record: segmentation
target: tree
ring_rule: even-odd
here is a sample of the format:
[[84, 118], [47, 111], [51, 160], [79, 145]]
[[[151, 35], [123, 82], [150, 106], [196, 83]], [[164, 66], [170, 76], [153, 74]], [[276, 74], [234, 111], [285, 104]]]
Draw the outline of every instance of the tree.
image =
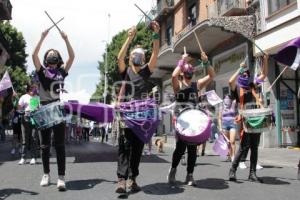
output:
[[0, 41], [4, 46], [10, 56], [11, 57], [7, 60], [6, 65], [14, 68], [19, 67], [24, 71], [26, 71], [26, 57], [28, 56], [25, 51], [26, 45], [26, 44], [25, 40], [21, 32], [18, 32], [16, 28], [11, 25], [8, 21], [4, 22], [0, 22]]
[[[106, 47], [107, 51], [102, 56], [104, 61], [99, 62], [98, 68], [100, 72], [100, 81], [97, 85], [96, 91], [95, 91], [90, 100], [92, 102], [103, 102], [104, 98], [103, 96], [104, 90], [104, 79], [105, 61], [106, 53], [108, 53], [107, 56], [108, 60], [107, 61], [108, 65], [107, 69], [108, 87], [108, 92], [106, 102], [109, 103], [113, 100], [113, 96], [115, 88], [113, 88], [115, 82], [121, 80], [119, 73], [117, 59], [118, 54], [121, 48], [127, 37], [127, 31], [123, 30], [113, 37], [111, 43]], [[144, 23], [137, 24], [137, 32], [135, 38], [132, 42], [130, 47], [129, 47], [127, 55], [129, 55], [129, 52], [137, 45], [141, 45], [146, 51], [146, 58], [147, 62], [150, 59], [152, 47], [151, 31], [146, 27]], [[128, 56], [126, 59], [128, 64]]]
[[3, 45], [7, 51], [10, 56], [6, 63], [6, 64], [1, 71], [0, 78], [2, 78], [2, 77], [6, 70], [7, 70], [11, 78], [11, 80], [13, 84], [14, 90], [21, 94], [25, 93], [25, 89], [24, 85], [29, 81], [29, 77], [26, 73], [26, 57], [28, 56], [25, 51], [26, 45], [26, 43], [23, 36], [21, 32], [18, 32], [16, 28], [12, 26], [9, 22], [0, 22], [0, 41]]

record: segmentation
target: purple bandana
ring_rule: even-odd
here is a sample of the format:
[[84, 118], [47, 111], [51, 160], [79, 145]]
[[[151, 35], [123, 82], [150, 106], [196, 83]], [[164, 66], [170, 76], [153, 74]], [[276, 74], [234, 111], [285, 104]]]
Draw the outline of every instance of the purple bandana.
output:
[[237, 81], [239, 86], [240, 87], [244, 89], [248, 89], [247, 90], [250, 88], [249, 85], [250, 78], [249, 77], [245, 78], [247, 77], [242, 77], [240, 74]]

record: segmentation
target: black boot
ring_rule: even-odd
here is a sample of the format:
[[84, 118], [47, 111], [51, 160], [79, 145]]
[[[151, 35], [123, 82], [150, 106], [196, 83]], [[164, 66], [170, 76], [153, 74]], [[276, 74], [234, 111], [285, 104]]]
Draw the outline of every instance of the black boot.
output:
[[229, 181], [236, 181], [236, 169], [230, 168], [229, 175]]
[[251, 169], [249, 175], [248, 180], [249, 180], [253, 182], [263, 183], [263, 180], [261, 178], [257, 177], [256, 172], [255, 170]]

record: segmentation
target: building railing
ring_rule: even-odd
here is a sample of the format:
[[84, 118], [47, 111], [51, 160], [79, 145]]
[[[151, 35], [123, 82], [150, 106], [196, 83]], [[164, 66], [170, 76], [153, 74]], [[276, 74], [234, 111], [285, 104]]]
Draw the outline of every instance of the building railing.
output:
[[173, 43], [172, 45], [172, 41], [171, 43], [165, 42], [160, 48], [160, 52], [161, 52], [171, 47], [172, 47]]
[[245, 0], [218, 0], [216, 1], [207, 7], [208, 11], [208, 18], [215, 17], [231, 15], [231, 13], [238, 13], [238, 11], [242, 11], [242, 10], [246, 9], [246, 5]]
[[179, 32], [177, 34], [173, 36], [172, 40], [172, 44], [174, 44], [181, 38], [185, 35], [186, 35], [186, 33], [190, 32], [191, 29], [199, 23], [201, 22], [199, 21], [201, 20], [197, 19], [195, 24], [191, 23], [190, 23], [186, 26]]
[[157, 3], [157, 7], [158, 13], [159, 13], [165, 9], [168, 8], [172, 8], [174, 5], [174, 0], [160, 0], [158, 4]]

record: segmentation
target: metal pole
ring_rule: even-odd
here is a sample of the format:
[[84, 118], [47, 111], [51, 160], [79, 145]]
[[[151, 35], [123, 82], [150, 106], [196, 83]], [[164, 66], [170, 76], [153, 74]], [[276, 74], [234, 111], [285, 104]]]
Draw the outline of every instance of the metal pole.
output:
[[108, 85], [107, 81], [108, 61], [108, 45], [110, 34], [110, 14], [108, 14], [108, 37], [106, 41], [106, 48], [105, 63], [105, 71], [104, 69], [105, 73], [104, 71], [105, 75], [104, 73], [105, 78], [104, 93], [104, 104], [106, 104], [107, 90], [107, 83]]
[[[275, 124], [276, 123], [277, 139], [279, 147], [283, 146], [282, 145], [282, 131], [281, 133], [282, 125], [281, 113], [280, 102], [280, 82], [276, 82], [276, 94], [275, 98], [276, 104], [276, 114], [275, 118], [276, 120]], [[275, 63], [275, 76], [276, 78], [279, 74], [279, 67], [277, 63]]]

